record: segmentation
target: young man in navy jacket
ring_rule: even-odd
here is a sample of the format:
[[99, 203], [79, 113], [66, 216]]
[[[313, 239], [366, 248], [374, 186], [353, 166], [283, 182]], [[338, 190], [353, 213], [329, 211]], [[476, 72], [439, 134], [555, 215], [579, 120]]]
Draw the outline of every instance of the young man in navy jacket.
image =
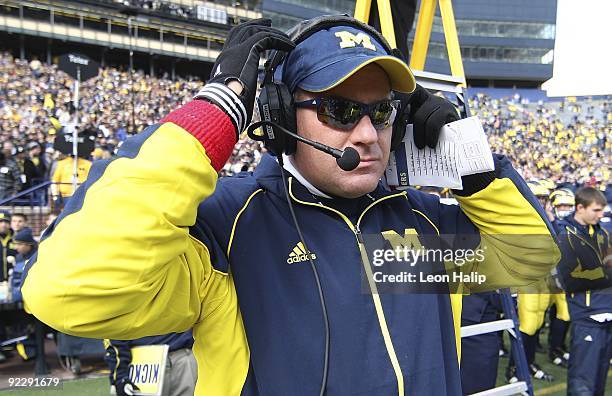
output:
[[572, 331], [568, 374], [568, 395], [603, 395], [612, 352], [612, 267], [610, 263], [610, 239], [608, 233], [600, 224], [606, 202], [604, 195], [593, 187], [585, 187], [578, 190], [575, 195], [575, 212], [569, 215], [559, 222], [559, 242], [564, 256], [558, 268], [564, 288], [567, 292], [567, 298], [570, 314]]
[[[270, 27], [270, 21], [258, 20], [233, 28], [213, 69], [211, 79], [193, 100], [125, 143], [115, 159], [95, 163], [88, 179], [43, 238], [37, 260], [32, 260], [23, 290], [27, 308], [48, 325], [67, 333], [90, 337], [125, 339], [194, 329], [194, 351], [198, 364], [197, 395], [257, 395], [366, 394], [389, 395], [460, 394], [459, 355], [460, 296], [428, 293], [379, 293], [363, 240], [365, 235], [381, 236], [393, 246], [402, 246], [412, 235], [471, 234], [485, 253], [478, 270], [487, 275], [487, 288], [528, 284], [546, 275], [560, 258], [547, 219], [526, 185], [503, 156], [495, 156], [495, 171], [466, 177], [463, 190], [456, 193], [460, 206], [444, 206], [438, 198], [417, 192], [389, 192], [380, 182], [390, 154], [393, 120], [399, 113], [392, 91], [411, 93], [416, 86], [408, 66], [382, 45], [383, 39], [350, 17], [317, 26], [309, 37], [295, 44], [286, 35]], [[300, 142], [281, 168], [273, 156], [265, 155], [255, 172], [217, 181], [217, 172], [226, 162], [239, 135], [250, 121], [255, 98], [259, 57], [267, 48], [289, 52], [279, 73], [295, 100], [306, 103], [295, 110], [297, 133], [335, 148], [356, 150], [362, 160], [352, 172], [340, 169], [333, 158]], [[456, 118], [447, 102], [418, 88], [409, 99], [419, 147], [435, 147], [441, 125]], [[281, 172], [286, 172], [288, 194], [307, 246], [307, 251], [292, 220]], [[322, 311], [321, 294], [325, 300], [326, 313]]]

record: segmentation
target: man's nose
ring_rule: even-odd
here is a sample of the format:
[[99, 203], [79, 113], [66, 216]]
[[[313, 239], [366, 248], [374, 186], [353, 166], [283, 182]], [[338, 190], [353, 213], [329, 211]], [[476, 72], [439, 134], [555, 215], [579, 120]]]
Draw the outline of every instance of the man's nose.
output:
[[378, 131], [374, 127], [368, 115], [364, 115], [358, 122], [354, 127], [351, 133], [351, 139], [350, 139], [353, 144], [359, 144], [370, 145], [376, 143], [378, 140]]

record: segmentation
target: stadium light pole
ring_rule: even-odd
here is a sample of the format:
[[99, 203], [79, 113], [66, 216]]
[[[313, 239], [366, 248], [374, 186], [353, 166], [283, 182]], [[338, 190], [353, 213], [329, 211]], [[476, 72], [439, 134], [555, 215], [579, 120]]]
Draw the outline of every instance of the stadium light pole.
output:
[[133, 67], [133, 44], [132, 40], [133, 36], [132, 27], [131, 20], [132, 22], [132, 16], [128, 16], [128, 22], [129, 44], [129, 67], [130, 89], [131, 102], [132, 106], [131, 111], [132, 131], [134, 134], [136, 130], [135, 119], [135, 105], [134, 90]]
[[125, 6], [120, 9], [120, 13], [121, 13], [127, 16], [128, 31], [129, 43], [129, 69], [130, 91], [130, 99], [132, 107], [131, 112], [131, 116], [132, 132], [136, 133], [135, 132], [136, 128], [135, 123], [135, 102], [134, 91], [133, 68], [133, 47], [132, 18], [138, 15], [138, 10], [133, 7]]

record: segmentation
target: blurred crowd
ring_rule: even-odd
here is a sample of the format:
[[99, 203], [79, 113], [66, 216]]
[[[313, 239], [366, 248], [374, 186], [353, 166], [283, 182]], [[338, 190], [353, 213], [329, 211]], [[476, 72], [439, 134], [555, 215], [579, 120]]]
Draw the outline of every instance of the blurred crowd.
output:
[[[528, 103], [519, 97], [504, 99], [494, 99], [478, 93], [469, 101], [473, 113], [481, 117], [493, 151], [507, 154], [526, 179], [550, 180], [555, 183], [606, 184], [610, 179], [610, 168], [612, 101], [596, 100]], [[53, 148], [56, 136], [75, 121], [71, 90], [74, 81], [54, 65], [44, 64], [36, 59], [28, 60], [15, 59], [8, 53], [0, 51], [0, 200], [34, 185], [36, 181], [52, 179], [57, 163], [66, 156]], [[135, 71], [132, 85], [128, 71], [107, 67], [100, 74], [81, 85], [78, 118], [79, 129], [92, 131], [96, 136], [95, 148], [89, 160], [110, 158], [129, 135], [137, 133], [189, 100], [203, 83], [195, 78], [178, 78], [172, 81], [168, 76], [154, 77]], [[242, 171], [252, 171], [265, 151], [260, 143], [248, 140], [245, 135], [235, 147], [232, 157], [221, 172], [221, 176], [232, 175]]]
[[518, 95], [503, 100], [491, 98], [482, 94], [477, 94], [469, 102], [472, 113], [478, 115], [481, 120], [493, 151], [505, 154], [512, 159], [514, 165], [526, 180], [549, 180], [558, 185], [564, 184], [595, 185], [605, 184], [610, 180], [612, 140], [612, 101], [602, 99], [596, 100], [588, 99], [577, 102], [574, 98], [558, 101], [530, 103]]

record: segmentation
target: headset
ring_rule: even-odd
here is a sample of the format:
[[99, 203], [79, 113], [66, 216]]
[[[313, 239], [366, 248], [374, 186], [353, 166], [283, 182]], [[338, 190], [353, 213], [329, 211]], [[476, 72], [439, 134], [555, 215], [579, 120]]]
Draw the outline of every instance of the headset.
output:
[[[277, 68], [286, 59], [286, 53], [279, 51], [272, 51], [264, 66], [264, 75], [260, 93], [256, 100], [256, 105], [262, 122], [251, 125], [257, 127], [264, 126], [263, 136], [254, 134], [255, 127], [246, 130], [251, 139], [264, 141], [266, 148], [277, 156], [284, 154], [290, 155], [295, 152], [298, 140], [314, 146], [311, 141], [296, 136], [297, 132], [295, 108], [292, 94], [284, 83], [279, 81], [274, 81], [274, 74]], [[297, 45], [318, 31], [337, 26], [352, 26], [369, 34], [382, 45], [388, 54], [401, 58], [400, 50], [392, 49], [384, 37], [374, 28], [344, 14], [331, 16], [325, 15], [301, 22], [287, 33], [292, 41]], [[399, 146], [404, 136], [408, 119], [407, 115], [403, 115], [400, 107], [393, 126], [391, 145], [391, 152]], [[335, 154], [320, 147], [314, 147], [338, 158], [338, 164], [342, 169], [351, 170], [359, 164], [358, 154], [348, 147], [350, 154], [344, 154], [351, 158], [344, 161], [349, 169], [344, 168], [338, 155], [342, 156], [342, 151]], [[349, 167], [355, 162], [354, 155], [358, 156], [354, 167]]]

